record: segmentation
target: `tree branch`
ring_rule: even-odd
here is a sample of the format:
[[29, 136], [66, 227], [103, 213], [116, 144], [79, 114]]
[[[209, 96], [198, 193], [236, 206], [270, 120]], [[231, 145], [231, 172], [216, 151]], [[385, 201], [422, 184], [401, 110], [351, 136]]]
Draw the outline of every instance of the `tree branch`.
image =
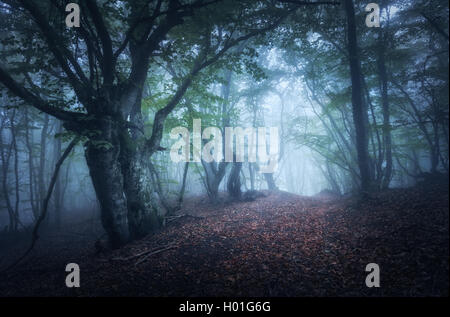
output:
[[83, 113], [79, 113], [67, 111], [51, 106], [48, 103], [38, 96], [32, 93], [25, 88], [20, 85], [5, 71], [0, 64], [0, 82], [7, 88], [15, 95], [36, 108], [41, 111], [49, 114], [61, 120], [65, 121], [69, 121], [81, 119], [85, 118], [85, 115]]
[[436, 22], [425, 14], [426, 13], [421, 12], [420, 14], [425, 18], [436, 31], [448, 41], [449, 41], [449, 35], [443, 30], [440, 27]]
[[204, 49], [204, 51], [199, 54], [190, 72], [184, 79], [174, 95], [165, 107], [157, 111], [155, 117], [151, 136], [146, 146], [146, 150], [151, 154], [155, 152], [159, 146], [162, 138], [162, 132], [165, 119], [176, 106], [179, 102], [191, 84], [195, 76], [204, 68], [214, 63], [228, 51], [232, 47], [243, 41], [247, 40], [253, 37], [273, 29], [280, 25], [280, 23], [294, 10], [290, 10], [285, 13], [276, 21], [270, 25], [257, 30], [252, 31], [249, 33], [233, 40], [229, 40], [224, 46], [214, 57], [207, 59], [207, 53], [209, 49], [209, 46]]
[[286, 3], [290, 3], [298, 5], [335, 5], [339, 5], [342, 3], [335, 1], [319, 1], [315, 2], [307, 1], [289, 0], [278, 0], [279, 2]]
[[106, 85], [110, 85], [113, 83], [114, 73], [114, 67], [115, 63], [114, 56], [111, 39], [101, 14], [95, 0], [87, 0], [86, 5], [90, 13], [101, 42], [102, 46], [103, 56], [102, 66], [102, 70], [104, 77], [104, 82]]
[[114, 53], [114, 59], [117, 59], [121, 53], [125, 50], [128, 44], [131, 39], [133, 33], [141, 23], [148, 21], [150, 23], [151, 23], [155, 20], [157, 16], [159, 16], [161, 4], [162, 4], [162, 0], [158, 0], [158, 1], [153, 11], [152, 17], [142, 18], [143, 13], [145, 12], [145, 8], [149, 5], [150, 2], [147, 2], [142, 10], [141, 16], [130, 26], [126, 33], [125, 38], [118, 48]]
[[[86, 86], [82, 83], [88, 84], [88, 80], [77, 61], [67, 48], [62, 47], [57, 43], [61, 42], [56, 34], [44, 16], [34, 4], [30, 1], [20, 0], [22, 5], [31, 15], [40, 29], [45, 38], [50, 50], [68, 77], [74, 89], [81, 100], [86, 100], [85, 96]], [[75, 70], [78, 77], [74, 74], [67, 60], [69, 60]]]

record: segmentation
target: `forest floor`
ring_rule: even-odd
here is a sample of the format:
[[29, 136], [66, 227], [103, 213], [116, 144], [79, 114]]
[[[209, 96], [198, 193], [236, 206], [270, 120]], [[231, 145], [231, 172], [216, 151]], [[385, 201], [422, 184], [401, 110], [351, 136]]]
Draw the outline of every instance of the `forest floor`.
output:
[[[372, 195], [363, 201], [353, 197], [337, 198], [330, 196], [304, 197], [282, 192], [273, 192], [252, 202], [229, 203], [218, 207], [210, 204], [200, 197], [188, 199], [178, 215], [184, 215], [169, 222], [163, 230], [117, 250], [96, 253], [94, 245], [99, 233], [84, 226], [82, 231], [76, 226], [59, 231], [45, 233], [30, 257], [11, 271], [1, 274], [0, 296], [194, 296], [448, 296], [449, 284], [449, 186], [436, 185], [426, 188], [393, 189]], [[81, 288], [65, 288], [65, 265], [71, 261], [80, 265]], [[380, 266], [381, 288], [368, 288], [365, 284], [367, 263], [376, 263]], [[15, 245], [1, 246], [4, 250], [2, 266], [22, 252], [23, 247]], [[158, 251], [153, 253], [141, 254], [146, 251]]]

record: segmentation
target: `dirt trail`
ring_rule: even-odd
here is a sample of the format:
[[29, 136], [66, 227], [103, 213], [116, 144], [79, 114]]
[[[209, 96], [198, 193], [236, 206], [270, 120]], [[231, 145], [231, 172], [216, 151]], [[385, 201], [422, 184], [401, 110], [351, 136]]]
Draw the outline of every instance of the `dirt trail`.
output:
[[[34, 257], [0, 280], [0, 295], [72, 295], [91, 296], [100, 295], [119, 296], [327, 296], [431, 296], [448, 295], [448, 188], [435, 187], [426, 191], [418, 188], [392, 190], [372, 196], [362, 202], [354, 198], [339, 199], [303, 197], [282, 192], [274, 193], [251, 202], [229, 204], [218, 207], [209, 204], [201, 198], [189, 200], [179, 214], [188, 216], [176, 218], [160, 232], [115, 251], [94, 255], [94, 241], [73, 242], [76, 252], [70, 252], [70, 246], [63, 252], [56, 248]], [[81, 270], [81, 289], [67, 289], [64, 285], [64, 265], [69, 262], [79, 263]], [[373, 262], [379, 264], [381, 271], [381, 287], [377, 289], [365, 287], [365, 265]], [[167, 245], [172, 248], [148, 255], [135, 256], [146, 251], [153, 251]]]

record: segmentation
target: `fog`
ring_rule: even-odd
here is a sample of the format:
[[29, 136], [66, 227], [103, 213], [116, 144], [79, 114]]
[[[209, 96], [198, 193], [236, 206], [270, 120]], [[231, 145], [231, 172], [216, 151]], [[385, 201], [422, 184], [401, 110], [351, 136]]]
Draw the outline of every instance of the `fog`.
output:
[[[71, 44], [62, 48], [69, 67], [50, 44], [47, 51], [37, 51], [49, 38], [32, 41], [33, 29], [21, 30], [18, 26], [22, 21], [28, 28], [34, 26], [14, 4], [0, 8], [9, 35], [3, 34], [0, 119], [2, 184], [0, 207], [0, 228], [6, 231], [29, 227], [39, 218], [47, 191], [52, 191], [45, 223], [59, 225], [82, 219], [110, 219], [111, 204], [120, 203], [122, 210], [150, 205], [162, 216], [181, 206], [184, 199], [200, 196], [214, 204], [242, 198], [243, 193], [255, 191], [283, 191], [303, 196], [327, 193], [337, 197], [390, 188], [413, 186], [424, 173], [448, 173], [448, 81], [448, 41], [439, 23], [445, 20], [438, 9], [418, 0], [411, 3], [397, 1], [381, 8], [381, 28], [365, 27], [366, 12], [361, 4], [356, 5], [355, 51], [360, 51], [360, 60], [353, 60], [346, 24], [350, 12], [326, 6], [296, 8], [290, 16], [282, 16], [290, 4], [266, 4], [251, 8], [267, 15], [267, 21], [258, 20], [252, 15], [240, 25], [228, 23], [231, 15], [251, 12], [219, 5], [211, 10], [231, 10], [229, 16], [217, 21], [188, 18], [186, 29], [175, 27], [154, 45], [154, 50], [143, 62], [147, 72], [139, 73], [141, 65], [119, 26], [110, 26], [116, 55], [109, 65], [103, 65], [103, 59], [75, 29], [56, 28], [55, 35]], [[183, 127], [191, 131], [194, 119], [202, 119], [202, 128], [218, 127], [223, 135], [226, 127], [259, 128], [277, 127], [279, 149], [276, 170], [272, 173], [261, 173], [262, 161], [226, 162], [173, 162], [169, 153], [176, 140], [169, 138], [174, 127]], [[80, 137], [75, 148], [62, 165], [55, 183], [50, 182], [59, 158], [74, 136]], [[105, 14], [132, 14], [128, 6], [119, 1], [115, 4], [104, 3]], [[360, 88], [352, 70], [359, 64]], [[257, 32], [242, 36], [256, 26], [267, 25]], [[64, 15], [56, 14], [50, 24], [61, 22]], [[440, 22], [428, 24], [433, 13]], [[114, 126], [103, 127], [110, 119]], [[220, 155], [223, 149], [213, 149]]]

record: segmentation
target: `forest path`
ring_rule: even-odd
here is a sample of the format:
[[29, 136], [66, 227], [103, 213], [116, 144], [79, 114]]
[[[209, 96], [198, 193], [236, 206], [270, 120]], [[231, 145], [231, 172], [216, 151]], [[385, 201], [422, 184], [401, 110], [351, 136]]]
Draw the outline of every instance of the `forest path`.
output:
[[[45, 264], [46, 269], [40, 271], [39, 276], [24, 273], [27, 267], [23, 265], [0, 283], [0, 293], [7, 295], [21, 294], [32, 295], [57, 295], [193, 296], [393, 296], [448, 295], [448, 188], [437, 187], [426, 190], [418, 188], [391, 190], [374, 195], [360, 203], [355, 197], [336, 200], [303, 197], [278, 191], [252, 202], [225, 204], [219, 208], [199, 198], [188, 200], [180, 213], [194, 216], [180, 217], [169, 223], [162, 231], [114, 251], [94, 256], [92, 244], [84, 246], [83, 250], [68, 257], [61, 254], [34, 260], [34, 270]], [[69, 289], [64, 286], [64, 260], [80, 264], [82, 286], [78, 289]], [[382, 287], [375, 289], [365, 287], [366, 265], [373, 262], [380, 265]], [[152, 255], [132, 257], [147, 250], [152, 251], [167, 245], [174, 247]]]

